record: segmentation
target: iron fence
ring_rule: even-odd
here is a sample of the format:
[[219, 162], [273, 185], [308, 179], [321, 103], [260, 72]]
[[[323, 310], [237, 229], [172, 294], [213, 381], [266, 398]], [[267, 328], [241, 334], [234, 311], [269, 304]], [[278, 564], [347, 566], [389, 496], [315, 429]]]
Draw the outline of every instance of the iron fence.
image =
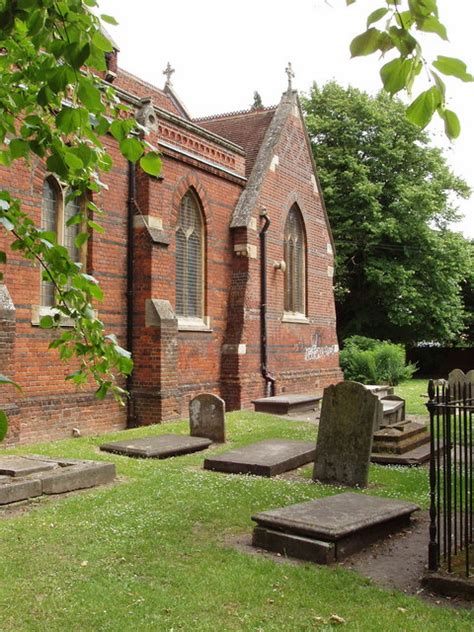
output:
[[458, 383], [436, 382], [430, 380], [428, 388], [431, 440], [430, 469], [430, 514], [429, 571], [436, 571], [442, 569], [469, 577], [474, 573], [473, 552], [473, 443], [472, 421], [474, 406], [474, 388], [471, 382]]

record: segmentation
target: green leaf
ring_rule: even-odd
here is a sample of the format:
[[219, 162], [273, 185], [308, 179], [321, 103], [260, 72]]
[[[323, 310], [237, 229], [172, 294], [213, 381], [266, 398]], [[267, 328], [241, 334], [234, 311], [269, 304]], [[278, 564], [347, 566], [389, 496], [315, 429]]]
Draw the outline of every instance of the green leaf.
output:
[[105, 231], [103, 227], [97, 223], [92, 220], [88, 220], [87, 223], [87, 225], [95, 231], [99, 233], [99, 234], [103, 234]]
[[429, 32], [439, 34], [440, 38], [446, 41], [448, 40], [447, 31], [445, 26], [439, 21], [437, 17], [430, 16], [422, 20], [417, 23], [417, 29], [424, 32]]
[[411, 59], [396, 58], [386, 64], [381, 68], [380, 73], [385, 90], [392, 95], [407, 87], [408, 82], [413, 65], [413, 60]]
[[159, 176], [162, 166], [162, 161], [160, 157], [157, 152], [151, 151], [145, 155], [141, 157], [140, 161], [140, 165], [143, 170], [148, 174], [155, 177]]
[[14, 381], [10, 378], [1, 374], [0, 375], [0, 385], [2, 384], [11, 385], [18, 389], [17, 390], [21, 391], [22, 390], [20, 386]]
[[445, 109], [439, 114], [444, 121], [445, 132], [449, 139], [453, 140], [459, 137], [461, 131], [461, 127], [459, 119], [455, 112]]
[[76, 130], [81, 122], [80, 116], [76, 109], [68, 106], [63, 106], [62, 110], [58, 114], [56, 117], [56, 125], [58, 129], [62, 132], [67, 135]]
[[0, 410], [0, 443], [4, 439], [7, 433], [8, 429], [8, 419], [6, 413], [2, 410]]
[[54, 327], [55, 323], [54, 318], [50, 315], [46, 315], [41, 318], [39, 322], [39, 326], [44, 329], [50, 329]]
[[113, 25], [117, 25], [119, 24], [116, 19], [112, 16], [105, 14], [101, 14], [100, 16], [101, 20], [109, 24]]
[[461, 59], [443, 56], [438, 56], [436, 60], [433, 62], [433, 66], [442, 73], [448, 76], [453, 76], [465, 82], [470, 82], [474, 81], [474, 77], [468, 73], [466, 64]]
[[0, 216], [0, 224], [2, 224], [6, 230], [11, 231], [15, 228], [14, 224], [7, 218], [4, 216]]
[[98, 29], [94, 34], [92, 38], [92, 43], [100, 50], [104, 52], [113, 52], [113, 46], [109, 39]]
[[382, 7], [382, 8], [377, 9], [371, 13], [368, 17], [367, 22], [367, 28], [368, 28], [374, 23], [378, 21], [388, 13], [388, 9], [386, 7]]
[[442, 95], [437, 87], [434, 86], [423, 92], [411, 103], [407, 109], [406, 114], [407, 119], [414, 124], [422, 128], [424, 128], [431, 120], [434, 113], [441, 104], [442, 102]]
[[371, 28], [353, 39], [350, 45], [350, 51], [352, 57], [369, 55], [378, 50], [380, 41], [381, 32], [375, 28]]
[[97, 390], [95, 394], [98, 399], [102, 400], [105, 398], [110, 387], [110, 383], [108, 382], [103, 382]]
[[128, 160], [134, 164], [142, 155], [144, 150], [141, 142], [137, 138], [131, 137], [130, 138], [126, 138], [120, 142], [120, 150], [123, 156]]
[[9, 147], [12, 158], [15, 159], [25, 157], [29, 154], [29, 144], [25, 140], [16, 138], [11, 140]]
[[7, 261], [7, 257], [5, 252], [4, 251], [0, 251], [0, 264], [5, 264]]
[[91, 79], [81, 77], [78, 92], [78, 97], [86, 108], [94, 112], [101, 111], [104, 109], [101, 98], [101, 94], [97, 87], [93, 84]]
[[89, 234], [87, 233], [79, 233], [76, 237], [74, 242], [76, 247], [80, 249], [87, 241], [89, 238]]

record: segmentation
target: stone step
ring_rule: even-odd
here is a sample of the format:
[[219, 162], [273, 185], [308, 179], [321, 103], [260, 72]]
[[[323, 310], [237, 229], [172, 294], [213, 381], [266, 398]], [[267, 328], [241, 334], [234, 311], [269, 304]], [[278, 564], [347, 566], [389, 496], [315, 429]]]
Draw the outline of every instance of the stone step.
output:
[[284, 394], [270, 397], [260, 398], [252, 401], [256, 412], [262, 412], [279, 415], [283, 415], [290, 414], [294, 412], [299, 412], [317, 410], [322, 400], [322, 396], [314, 394]]
[[388, 442], [378, 441], [374, 441], [373, 446], [373, 452], [380, 453], [385, 453], [398, 454], [402, 455], [418, 447], [430, 443], [430, 436], [428, 432], [424, 432], [419, 436], [408, 438], [401, 441], [395, 444]]
[[353, 493], [341, 493], [333, 496], [272, 510], [265, 511], [252, 516], [252, 520], [257, 523], [253, 533], [253, 545], [288, 556], [324, 564], [337, 562], [377, 540], [409, 525], [412, 513], [419, 509], [416, 505], [407, 502]]

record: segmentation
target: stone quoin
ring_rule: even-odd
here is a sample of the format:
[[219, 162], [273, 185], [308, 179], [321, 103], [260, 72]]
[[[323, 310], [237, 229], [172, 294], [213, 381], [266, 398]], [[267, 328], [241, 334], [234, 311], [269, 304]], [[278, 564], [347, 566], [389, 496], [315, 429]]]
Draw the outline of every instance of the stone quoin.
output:
[[[166, 82], [163, 91], [117, 67], [116, 50], [103, 81], [112, 82], [119, 98], [133, 108], [140, 123], [149, 129], [148, 141], [159, 148], [164, 162], [158, 179], [146, 175], [138, 166], [130, 170], [111, 135], [103, 140], [113, 159], [113, 169], [101, 176], [107, 187], [92, 199], [106, 214], [98, 219], [106, 233], [91, 233], [83, 260], [84, 269], [99, 281], [106, 298], [93, 306], [109, 331], [115, 333], [123, 346], [131, 348], [135, 365], [130, 384], [130, 406], [120, 406], [110, 397], [98, 402], [93, 383], [80, 390], [63, 380], [75, 367], [61, 362], [56, 352], [47, 349], [55, 333], [38, 327], [40, 316], [52, 308], [41, 285], [39, 266], [10, 251], [7, 231], [0, 231], [0, 249], [9, 252], [0, 291], [0, 371], [22, 385], [22, 393], [7, 387], [0, 391], [0, 404], [9, 415], [10, 429], [5, 445], [69, 437], [76, 428], [83, 434], [93, 434], [187, 417], [189, 401], [203, 391], [222, 397], [227, 411], [250, 407], [253, 399], [284, 393], [321, 393], [324, 387], [340, 381], [333, 288], [334, 246], [300, 105], [291, 80], [278, 105], [193, 120], [177, 96], [171, 82], [171, 66], [165, 70]], [[40, 159], [30, 164], [15, 162], [15, 170], [0, 166], [0, 185], [22, 201], [24, 208], [38, 225], [44, 225], [45, 210], [60, 203], [61, 189]], [[266, 286], [266, 336], [262, 339], [262, 281]], [[130, 177], [135, 181], [135, 197], [130, 201]], [[262, 233], [265, 229], [265, 257], [262, 269]], [[127, 288], [127, 268], [134, 272]], [[130, 221], [134, 239], [128, 239]]]

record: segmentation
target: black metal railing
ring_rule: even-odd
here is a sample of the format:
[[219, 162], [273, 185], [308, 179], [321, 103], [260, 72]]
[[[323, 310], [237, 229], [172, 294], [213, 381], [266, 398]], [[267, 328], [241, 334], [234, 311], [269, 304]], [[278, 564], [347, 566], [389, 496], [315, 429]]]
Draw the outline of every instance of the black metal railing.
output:
[[437, 383], [431, 380], [428, 388], [431, 441], [430, 472], [430, 514], [429, 571], [436, 571], [441, 569], [468, 577], [474, 573], [473, 550], [473, 438], [472, 425], [474, 405], [474, 386], [470, 382], [449, 383], [445, 382]]

